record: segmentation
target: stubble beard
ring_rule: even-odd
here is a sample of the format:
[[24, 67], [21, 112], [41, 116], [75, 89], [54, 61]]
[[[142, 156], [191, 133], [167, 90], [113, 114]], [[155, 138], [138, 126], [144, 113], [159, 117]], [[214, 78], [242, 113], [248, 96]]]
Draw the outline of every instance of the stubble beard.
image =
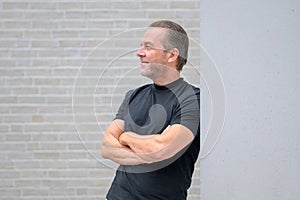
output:
[[140, 74], [143, 76], [147, 77], [153, 80], [153, 81], [162, 76], [163, 76], [165, 69], [164, 71], [164, 66], [160, 64], [150, 64], [150, 63], [144, 66], [141, 66]]

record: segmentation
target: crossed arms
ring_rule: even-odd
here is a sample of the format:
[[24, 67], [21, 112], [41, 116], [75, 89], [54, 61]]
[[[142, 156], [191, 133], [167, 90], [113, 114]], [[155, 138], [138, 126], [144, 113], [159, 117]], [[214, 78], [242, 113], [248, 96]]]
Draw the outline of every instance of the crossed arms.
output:
[[102, 144], [101, 152], [103, 157], [111, 160], [122, 165], [132, 165], [147, 164], [164, 160], [172, 157], [190, 143], [194, 138], [194, 134], [185, 126], [178, 124], [171, 125], [160, 134], [144, 135], [140, 135], [136, 133], [132, 132], [124, 132], [124, 120], [115, 119], [106, 130]]

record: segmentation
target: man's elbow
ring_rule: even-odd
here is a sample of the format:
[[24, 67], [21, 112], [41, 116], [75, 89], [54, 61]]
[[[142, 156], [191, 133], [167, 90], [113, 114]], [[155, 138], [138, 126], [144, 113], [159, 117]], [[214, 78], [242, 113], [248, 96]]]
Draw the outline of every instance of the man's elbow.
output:
[[101, 157], [105, 159], [109, 158], [108, 157], [108, 152], [104, 146], [102, 144], [101, 151]]

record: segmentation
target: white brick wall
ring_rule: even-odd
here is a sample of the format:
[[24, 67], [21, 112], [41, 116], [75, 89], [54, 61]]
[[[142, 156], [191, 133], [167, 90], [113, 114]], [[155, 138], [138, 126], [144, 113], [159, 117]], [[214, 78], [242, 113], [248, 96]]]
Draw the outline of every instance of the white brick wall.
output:
[[[90, 1], [58, 1], [54, 2], [20, 1], [0, 1], [0, 143], [0, 199], [83, 199], [87, 200], [96, 199], [103, 199], [113, 177], [114, 170], [100, 163], [100, 145], [103, 132], [111, 119], [120, 102], [125, 91], [145, 81], [136, 71], [136, 60], [133, 49], [139, 46], [140, 33], [134, 29], [147, 27], [153, 20], [164, 19], [170, 19], [178, 22], [184, 26], [192, 39], [199, 41], [200, 9], [200, 2], [191, 0], [173, 1], [118, 1], [114, 0]], [[200, 187], [199, 168], [197, 168], [190, 194], [189, 199], [199, 199]], [[185, 78], [198, 85], [199, 74], [196, 69], [190, 66], [184, 70]], [[191, 53], [191, 64], [197, 66], [199, 56], [195, 46], [195, 53]], [[129, 46], [131, 52], [122, 55]]]

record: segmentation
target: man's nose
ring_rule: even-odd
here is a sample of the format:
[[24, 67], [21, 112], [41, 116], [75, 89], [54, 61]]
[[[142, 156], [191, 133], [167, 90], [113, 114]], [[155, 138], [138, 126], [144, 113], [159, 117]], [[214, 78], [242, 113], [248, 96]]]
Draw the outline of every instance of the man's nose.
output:
[[146, 54], [145, 53], [144, 49], [142, 47], [138, 49], [136, 53], [137, 56], [140, 57], [145, 57]]

